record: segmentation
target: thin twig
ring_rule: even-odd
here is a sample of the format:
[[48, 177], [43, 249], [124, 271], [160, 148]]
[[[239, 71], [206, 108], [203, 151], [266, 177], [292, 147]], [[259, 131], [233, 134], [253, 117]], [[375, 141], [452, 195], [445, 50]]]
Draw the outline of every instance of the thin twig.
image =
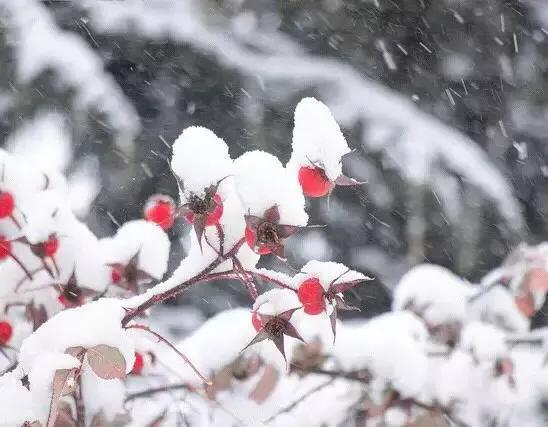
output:
[[245, 238], [241, 238], [228, 253], [222, 256], [218, 256], [209, 266], [196, 275], [180, 284], [161, 293], [153, 295], [148, 299], [133, 309], [129, 310], [122, 320], [122, 326], [126, 326], [130, 321], [141, 314], [154, 305], [174, 297], [194, 284], [211, 280], [211, 272], [227, 259], [236, 254], [245, 240]]
[[125, 402], [159, 393], [168, 392], [176, 390], [182, 390], [180, 389], [188, 390], [190, 389], [187, 383], [179, 383], [177, 384], [172, 384], [148, 389], [137, 392], [127, 395]]
[[164, 342], [171, 349], [181, 357], [200, 378], [204, 383], [208, 385], [212, 385], [211, 381], [206, 379], [204, 375], [201, 374], [186, 355], [185, 355], [166, 339], [162, 336], [149, 328], [145, 325], [133, 324], [126, 327], [128, 329], [138, 329], [143, 330], [151, 334], [156, 337], [159, 341]]
[[266, 420], [264, 423], [269, 423], [280, 415], [284, 413], [288, 413], [308, 397], [313, 394], [330, 385], [335, 382], [336, 378], [331, 378], [331, 379], [316, 386], [308, 391], [292, 402], [292, 403], [281, 409]]

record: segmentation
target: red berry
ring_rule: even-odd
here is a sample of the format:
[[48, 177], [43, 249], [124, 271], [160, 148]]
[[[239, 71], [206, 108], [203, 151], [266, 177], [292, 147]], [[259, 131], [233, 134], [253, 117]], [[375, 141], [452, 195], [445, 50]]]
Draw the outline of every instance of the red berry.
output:
[[298, 175], [299, 182], [305, 195], [311, 197], [322, 197], [328, 194], [333, 187], [333, 183], [328, 178], [322, 168], [318, 167], [311, 167], [305, 166], [300, 168]]
[[0, 260], [2, 260], [8, 257], [11, 253], [11, 241], [7, 240], [4, 236], [0, 236]]
[[260, 255], [264, 255], [269, 254], [271, 253], [271, 249], [267, 246], [259, 242], [256, 242], [256, 247], [254, 247], [255, 236], [255, 232], [250, 228], [246, 227], [245, 231], [245, 235], [246, 241], [250, 248]]
[[66, 308], [67, 308], [71, 305], [67, 298], [64, 294], [65, 293], [61, 293], [57, 298], [60, 303]]
[[252, 323], [254, 328], [257, 332], [262, 329], [263, 326], [261, 316], [260, 318], [260, 314], [255, 311], [253, 311], [252, 314]]
[[11, 216], [13, 212], [15, 205], [14, 199], [11, 193], [7, 192], [0, 192], [0, 219], [2, 219]]
[[145, 206], [144, 217], [147, 220], [155, 223], [165, 230], [167, 230], [173, 226], [175, 217], [175, 206], [173, 201], [167, 196], [156, 195], [151, 197]]
[[[214, 225], [218, 223], [223, 213], [224, 209], [223, 203], [221, 197], [216, 193], [212, 200], [215, 202], [215, 207], [213, 211], [207, 216], [206, 221], [206, 226]], [[194, 221], [194, 214], [195, 213], [191, 212], [184, 215], [188, 222], [192, 224]]]
[[13, 333], [13, 329], [10, 323], [6, 321], [0, 321], [0, 345], [4, 345], [8, 343], [11, 338]]
[[121, 267], [112, 267], [111, 272], [111, 279], [112, 283], [116, 283], [114, 284], [120, 283], [123, 277], [123, 271]]
[[53, 257], [57, 251], [59, 246], [59, 242], [58, 238], [54, 235], [53, 234], [49, 236], [47, 241], [43, 242], [43, 250], [44, 256], [46, 256]]
[[324, 290], [318, 278], [310, 278], [301, 283], [298, 290], [298, 295], [299, 301], [303, 304], [305, 313], [312, 315], [316, 315], [322, 312], [325, 308]]
[[144, 366], [144, 359], [142, 354], [137, 352], [135, 352], [135, 359], [133, 367], [131, 373], [135, 375], [140, 375]]

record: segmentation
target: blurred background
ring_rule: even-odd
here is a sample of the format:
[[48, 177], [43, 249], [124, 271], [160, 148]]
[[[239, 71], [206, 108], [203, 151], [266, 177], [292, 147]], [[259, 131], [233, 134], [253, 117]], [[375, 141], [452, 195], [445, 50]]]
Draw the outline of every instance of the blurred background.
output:
[[[0, 130], [4, 147], [20, 150], [18, 135], [31, 135], [35, 145], [24, 152], [41, 153], [35, 160], [65, 170], [70, 180], [72, 206], [99, 236], [111, 235], [123, 221], [141, 217], [144, 203], [154, 192], [177, 196], [176, 184], [165, 162], [174, 140], [187, 125], [207, 126], [228, 143], [233, 158], [247, 150], [261, 149], [277, 155], [284, 163], [289, 158], [294, 106], [303, 96], [315, 96], [330, 106], [354, 151], [343, 162], [346, 174], [368, 183], [356, 188], [337, 188], [330, 198], [308, 201], [312, 224], [327, 224], [328, 228], [307, 232], [290, 240], [288, 265], [265, 259], [283, 270], [299, 269], [309, 259], [340, 261], [376, 278], [374, 282], [353, 295], [364, 317], [384, 311], [390, 306], [389, 290], [409, 267], [425, 261], [440, 264], [474, 282], [500, 263], [519, 242], [536, 243], [545, 240], [548, 227], [548, 148], [545, 139], [548, 129], [548, 2], [542, 0], [71, 0], [64, 1], [0, 0]], [[248, 304], [245, 290], [236, 284], [224, 283], [192, 290], [179, 301], [207, 316], [230, 306]], [[184, 255], [188, 225], [181, 221], [169, 233], [173, 242], [172, 269]]]

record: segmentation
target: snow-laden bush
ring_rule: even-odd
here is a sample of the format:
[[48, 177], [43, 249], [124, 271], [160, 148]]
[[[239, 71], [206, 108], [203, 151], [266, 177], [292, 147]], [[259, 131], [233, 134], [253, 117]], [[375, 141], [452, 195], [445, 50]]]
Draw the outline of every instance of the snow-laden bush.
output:
[[[366, 285], [368, 277], [337, 262], [310, 261], [294, 275], [257, 267], [261, 255], [284, 259], [286, 239], [296, 239], [310, 227], [304, 197], [324, 197], [341, 185], [360, 184], [342, 174], [341, 161], [351, 150], [326, 105], [307, 97], [296, 107], [292, 157], [285, 166], [272, 154], [252, 150], [233, 160], [224, 141], [206, 128], [190, 127], [174, 143], [170, 168], [179, 187], [179, 201], [155, 194], [144, 206], [143, 218], [123, 224], [114, 236], [98, 239], [67, 207], [68, 186], [61, 174], [33, 166], [4, 151], [0, 152], [0, 349], [6, 360], [0, 380], [0, 426], [86, 426], [233, 425], [392, 425], [399, 426], [456, 425], [543, 425], [539, 407], [548, 394], [543, 333], [527, 334], [530, 316], [538, 310], [546, 289], [546, 259], [544, 248], [522, 248], [479, 286], [468, 283], [442, 268], [423, 264], [406, 274], [395, 289], [393, 311], [364, 322], [342, 322], [336, 317], [341, 310], [354, 310], [344, 297], [353, 287]], [[238, 280], [249, 293], [250, 307], [220, 312], [178, 344], [172, 344], [147, 322], [148, 310], [194, 286], [217, 280]], [[165, 281], [170, 245], [166, 232], [178, 218], [192, 224], [189, 253]], [[271, 285], [260, 292], [257, 283]]]

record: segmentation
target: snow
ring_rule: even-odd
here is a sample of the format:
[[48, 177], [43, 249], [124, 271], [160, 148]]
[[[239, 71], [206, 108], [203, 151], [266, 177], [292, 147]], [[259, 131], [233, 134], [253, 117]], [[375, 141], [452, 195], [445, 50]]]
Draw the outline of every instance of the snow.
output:
[[[251, 313], [249, 309], [235, 309], [222, 312], [209, 319], [198, 329], [187, 338], [177, 345], [178, 349], [189, 358], [196, 367], [206, 378], [211, 376], [237, 358], [240, 353], [256, 334], [251, 321]], [[201, 380], [191, 368], [178, 356], [168, 349], [159, 353], [159, 358], [170, 366], [182, 380], [191, 384], [201, 385]]]
[[[523, 217], [510, 185], [503, 175], [491, 162], [483, 150], [463, 134], [450, 128], [423, 112], [410, 100], [382, 86], [345, 64], [329, 58], [316, 56], [302, 52], [297, 43], [288, 39], [279, 44], [280, 50], [265, 53], [246, 43], [241, 42], [225, 28], [208, 25], [203, 20], [199, 2], [174, 3], [169, 7], [156, 8], [147, 3], [136, 1], [122, 5], [112, 2], [96, 2], [88, 0], [79, 0], [78, 4], [89, 12], [91, 24], [97, 32], [111, 34], [125, 34], [131, 29], [141, 36], [154, 40], [168, 40], [180, 44], [187, 44], [216, 58], [221, 65], [261, 81], [263, 87], [284, 87], [289, 95], [303, 88], [318, 88], [323, 101], [330, 109], [339, 124], [349, 129], [361, 124], [366, 124], [359, 145], [370, 152], [382, 154], [407, 178], [417, 183], [434, 185], [440, 175], [446, 176], [448, 172], [461, 176], [462, 180], [480, 189], [483, 195], [493, 201], [510, 230], [520, 230], [523, 226]], [[279, 37], [279, 33], [273, 32], [267, 36]]]
[[225, 142], [210, 130], [203, 127], [194, 126], [185, 129], [173, 144], [173, 156], [171, 162], [171, 166], [174, 172], [183, 182], [185, 196], [187, 197], [191, 194], [203, 195], [205, 189], [232, 175], [232, 161], [228, 152], [228, 147]]
[[351, 270], [343, 264], [334, 262], [324, 262], [313, 260], [304, 265], [301, 269], [300, 273], [293, 277], [293, 286], [296, 290], [303, 281], [310, 277], [315, 277], [319, 279], [321, 284], [325, 291], [328, 291], [331, 284], [336, 284], [360, 280], [366, 281], [371, 279], [361, 273]]
[[390, 386], [394, 388], [401, 393], [403, 397], [416, 397], [422, 392], [425, 386], [429, 367], [425, 345], [427, 334], [425, 327], [419, 318], [410, 313], [402, 312], [395, 312], [381, 315], [364, 324], [355, 326], [347, 325], [338, 331], [337, 342], [334, 348], [335, 357], [345, 371], [353, 371], [363, 369], [371, 370], [378, 383], [373, 386], [380, 392]]
[[302, 305], [299, 301], [294, 291], [287, 289], [272, 289], [265, 292], [258, 296], [253, 305], [253, 310], [261, 314], [270, 315], [278, 315], [288, 310], [301, 307]]
[[14, 371], [6, 374], [0, 377], [0, 389], [3, 391], [0, 394], [0, 411], [2, 418], [0, 422], [0, 426], [10, 427], [13, 426], [19, 426], [30, 419], [33, 421], [39, 418], [33, 405], [33, 397], [30, 391], [23, 386], [20, 380], [17, 376], [18, 372]]
[[303, 98], [297, 105], [295, 111], [292, 145], [292, 154], [287, 168], [298, 169], [303, 166], [313, 167], [317, 164], [323, 168], [328, 178], [333, 181], [342, 174], [341, 158], [350, 151], [347, 142], [332, 114], [326, 105], [314, 98]]
[[42, 353], [47, 352], [58, 354], [63, 354], [68, 347], [81, 346], [87, 348], [102, 344], [118, 348], [126, 361], [127, 373], [132, 369], [134, 358], [134, 347], [126, 332], [121, 325], [121, 320], [125, 314], [125, 310], [121, 307], [121, 301], [113, 299], [101, 299], [76, 308], [65, 310], [52, 317], [24, 341], [21, 347], [18, 360], [23, 370], [28, 373], [42, 362]]
[[261, 218], [266, 210], [274, 206], [278, 206], [280, 217], [280, 224], [285, 224], [303, 226], [307, 224], [308, 216], [305, 210], [305, 200], [297, 180], [285, 169], [276, 157], [263, 151], [248, 151], [234, 161], [235, 184], [245, 212]]
[[144, 220], [133, 220], [125, 223], [119, 228], [115, 236], [111, 239], [102, 240], [104, 248], [107, 252], [107, 261], [110, 263], [119, 263], [126, 264], [134, 256], [138, 253], [138, 267], [156, 279], [161, 279], [167, 270], [167, 265], [170, 247], [170, 243], [166, 234], [157, 224]]
[[104, 72], [104, 66], [99, 57], [80, 37], [59, 29], [45, 7], [40, 2], [32, 0], [21, 0], [17, 2], [2, 0], [0, 4], [0, 18], [5, 24], [7, 31], [17, 42], [14, 46], [17, 50], [16, 61], [17, 78], [24, 83], [34, 80], [48, 70], [53, 71], [58, 82], [75, 92], [74, 106], [79, 109], [90, 108], [105, 115], [110, 125], [117, 130], [118, 143], [121, 148], [128, 149], [140, 126], [137, 114], [133, 107], [126, 99], [112, 77]]
[[123, 382], [118, 379], [103, 380], [95, 375], [85, 359], [81, 377], [82, 391], [86, 404], [86, 412], [85, 414], [88, 424], [94, 416], [101, 412], [109, 422], [118, 414], [122, 413], [124, 409], [125, 390], [126, 388]]
[[464, 350], [470, 353], [479, 362], [493, 362], [500, 358], [502, 358], [508, 353], [508, 349], [506, 345], [504, 333], [492, 325], [480, 322], [471, 322], [463, 330], [459, 346]]
[[411, 268], [400, 280], [394, 292], [393, 310], [415, 309], [419, 311], [421, 315], [428, 323], [436, 325], [447, 322], [465, 322], [467, 314], [467, 303], [470, 292], [469, 286], [461, 279], [445, 268], [436, 265], [424, 264]]
[[42, 351], [39, 362], [34, 364], [28, 372], [28, 377], [36, 419], [42, 423], [42, 425], [46, 425], [50, 408], [50, 404], [52, 401], [52, 385], [55, 374], [57, 370], [78, 368], [81, 364], [75, 357], [65, 354], [54, 352]]

